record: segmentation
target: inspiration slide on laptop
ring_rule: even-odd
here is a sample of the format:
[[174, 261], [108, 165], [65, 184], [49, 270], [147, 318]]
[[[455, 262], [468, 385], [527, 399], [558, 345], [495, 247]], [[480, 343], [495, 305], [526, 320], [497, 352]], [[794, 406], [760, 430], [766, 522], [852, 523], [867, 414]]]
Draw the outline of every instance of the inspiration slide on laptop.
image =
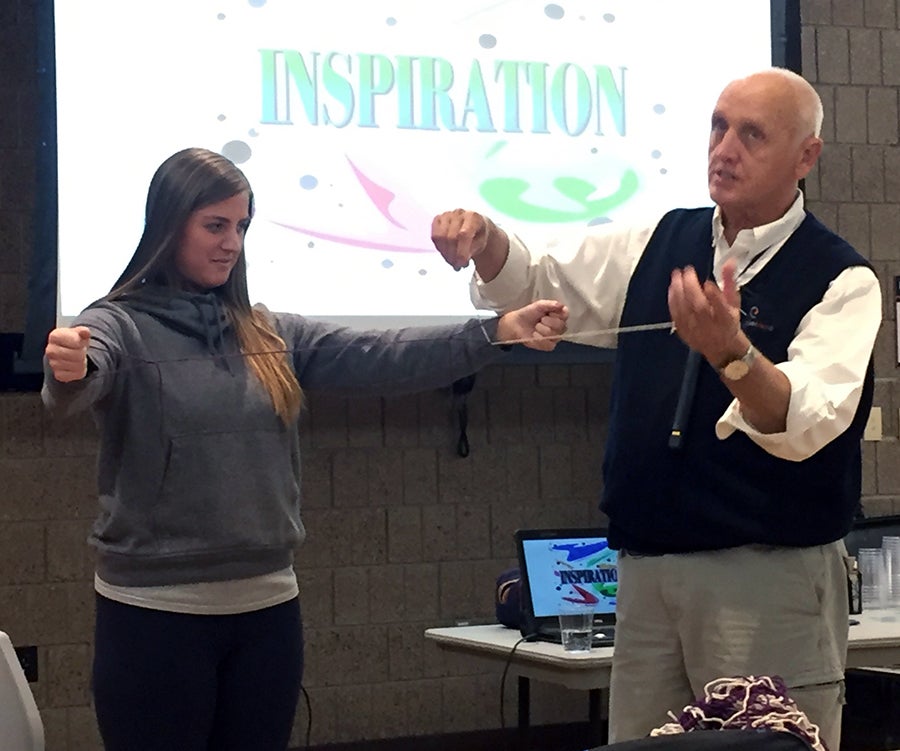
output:
[[533, 529], [517, 530], [514, 535], [522, 582], [522, 635], [544, 641], [561, 642], [558, 615], [571, 605], [584, 605], [592, 608], [594, 613], [594, 645], [608, 645], [613, 643], [615, 624], [615, 609], [618, 585], [616, 551], [609, 548], [605, 529], [571, 529]]

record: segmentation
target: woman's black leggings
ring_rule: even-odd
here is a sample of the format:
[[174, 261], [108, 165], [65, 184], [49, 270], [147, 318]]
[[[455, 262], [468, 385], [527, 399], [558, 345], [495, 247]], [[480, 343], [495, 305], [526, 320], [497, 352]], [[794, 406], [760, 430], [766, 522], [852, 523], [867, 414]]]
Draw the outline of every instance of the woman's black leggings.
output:
[[93, 673], [93, 693], [98, 722], [106, 751], [286, 751], [299, 698], [303, 667], [303, 633], [298, 599], [254, 612], [231, 615], [196, 615], [165, 612], [119, 603], [98, 595]]

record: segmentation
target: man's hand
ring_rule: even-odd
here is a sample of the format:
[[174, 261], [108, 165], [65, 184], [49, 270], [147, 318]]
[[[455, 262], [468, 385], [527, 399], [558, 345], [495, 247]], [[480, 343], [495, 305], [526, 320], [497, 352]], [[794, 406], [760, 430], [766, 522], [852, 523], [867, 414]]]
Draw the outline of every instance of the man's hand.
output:
[[[736, 263], [728, 261], [722, 269], [723, 289], [710, 280], [701, 285], [694, 270], [690, 267], [673, 271], [668, 295], [669, 307], [677, 334], [692, 349], [702, 354], [717, 371], [729, 362], [742, 357], [748, 350], [750, 341], [740, 326], [740, 295], [735, 278]], [[791, 395], [791, 383], [786, 375], [761, 354], [757, 354], [750, 372], [739, 380], [723, 380], [724, 384], [737, 400], [743, 419], [761, 433], [772, 434], [785, 432]]]
[[498, 341], [503, 342], [518, 341], [530, 348], [543, 351], [550, 351], [554, 349], [560, 338], [566, 332], [566, 321], [568, 317], [568, 309], [562, 303], [548, 300], [539, 300], [517, 310], [504, 314], [499, 321], [497, 332]]
[[45, 352], [50, 367], [56, 380], [66, 383], [83, 379], [87, 373], [87, 352], [91, 335], [90, 329], [82, 326], [71, 328], [57, 328], [50, 332]]
[[478, 213], [461, 209], [457, 209], [438, 215], [433, 219], [431, 237], [433, 243], [442, 256], [456, 271], [468, 266], [470, 261], [474, 261], [478, 273], [484, 281], [490, 281], [497, 275], [505, 262], [509, 248], [508, 236], [488, 218]]
[[690, 348], [699, 352], [716, 368], [728, 361], [742, 356], [750, 344], [740, 325], [740, 294], [735, 281], [735, 263], [729, 260], [722, 269], [723, 290], [715, 282], [709, 280], [701, 284], [694, 269], [690, 267], [673, 270], [668, 294], [668, 303], [676, 333]]

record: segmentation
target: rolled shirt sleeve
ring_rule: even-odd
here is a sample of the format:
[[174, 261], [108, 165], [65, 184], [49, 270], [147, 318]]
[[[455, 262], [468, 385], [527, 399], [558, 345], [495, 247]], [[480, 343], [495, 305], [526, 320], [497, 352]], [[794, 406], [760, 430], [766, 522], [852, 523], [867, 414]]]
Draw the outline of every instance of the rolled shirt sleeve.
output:
[[475, 273], [470, 288], [472, 302], [476, 307], [505, 312], [521, 307], [536, 299], [554, 299], [564, 302], [569, 310], [565, 340], [600, 347], [615, 347], [617, 338], [614, 329], [619, 325], [629, 281], [636, 265], [658, 222], [657, 216], [653, 222], [625, 228], [606, 228], [594, 231], [585, 236], [581, 229], [577, 237], [571, 236], [549, 242], [532, 253], [518, 237], [509, 232], [509, 251], [506, 262], [497, 276], [489, 282], [485, 282]]
[[789, 347], [787, 361], [774, 364], [790, 379], [791, 391], [785, 432], [773, 434], [760, 433], [742, 417], [738, 400], [732, 401], [716, 425], [717, 437], [724, 440], [737, 431], [743, 432], [768, 453], [790, 461], [801, 461], [810, 457], [847, 429], [856, 413], [882, 313], [881, 289], [877, 277], [868, 267], [860, 266], [846, 269], [830, 285], [821, 302], [811, 309], [802, 320]]

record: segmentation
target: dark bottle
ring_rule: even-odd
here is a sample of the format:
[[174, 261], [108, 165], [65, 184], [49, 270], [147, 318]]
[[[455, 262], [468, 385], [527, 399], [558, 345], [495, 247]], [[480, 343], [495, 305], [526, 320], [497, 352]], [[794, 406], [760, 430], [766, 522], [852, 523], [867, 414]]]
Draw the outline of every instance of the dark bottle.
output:
[[856, 557], [850, 557], [847, 563], [848, 579], [849, 614], [860, 614], [862, 611], [861, 586], [861, 574]]

